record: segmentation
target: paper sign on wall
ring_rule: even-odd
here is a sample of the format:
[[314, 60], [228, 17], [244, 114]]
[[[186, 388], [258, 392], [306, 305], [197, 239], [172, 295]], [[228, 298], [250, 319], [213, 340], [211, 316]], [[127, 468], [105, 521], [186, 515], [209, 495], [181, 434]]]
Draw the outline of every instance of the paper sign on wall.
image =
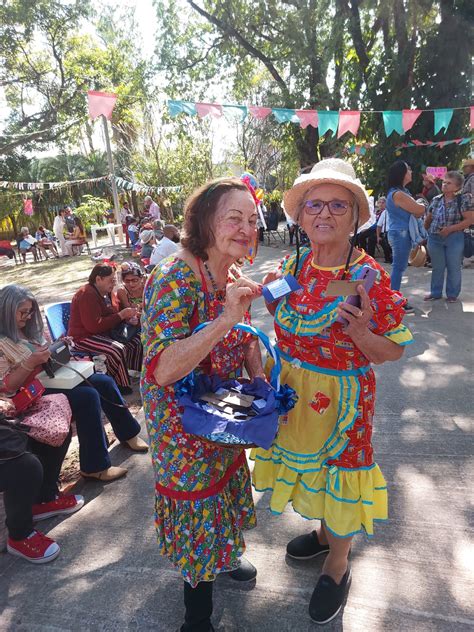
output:
[[437, 179], [443, 179], [446, 174], [448, 170], [446, 166], [441, 166], [439, 167], [427, 167], [426, 169], [426, 173], [430, 175], [431, 175]]

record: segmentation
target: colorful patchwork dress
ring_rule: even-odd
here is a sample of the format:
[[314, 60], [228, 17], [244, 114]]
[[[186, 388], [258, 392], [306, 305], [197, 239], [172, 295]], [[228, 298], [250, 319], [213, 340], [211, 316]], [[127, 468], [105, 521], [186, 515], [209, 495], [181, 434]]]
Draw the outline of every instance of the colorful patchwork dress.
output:
[[[251, 453], [256, 462], [253, 474], [254, 486], [259, 491], [272, 490], [270, 506], [272, 512], [279, 514], [290, 501], [295, 511], [309, 519], [323, 519], [331, 532], [338, 536], [347, 537], [364, 530], [368, 535], [373, 535], [373, 522], [387, 518], [387, 494], [386, 483], [378, 465], [373, 461], [372, 432], [376, 387], [374, 374], [366, 357], [359, 351], [336, 318], [336, 306], [343, 298], [326, 297], [325, 292], [329, 281], [342, 278], [343, 267], [324, 268], [313, 265], [311, 251], [304, 250], [298, 280], [303, 289], [280, 301], [275, 314], [275, 329], [283, 366], [281, 380], [296, 390], [299, 397], [296, 407], [280, 420], [279, 432], [270, 450], [256, 449]], [[378, 278], [369, 293], [374, 314], [369, 326], [374, 333], [384, 336], [399, 345], [409, 344], [412, 340], [410, 332], [402, 323], [405, 300], [399, 292], [391, 290], [388, 274], [370, 257], [363, 252], [351, 266], [349, 278], [357, 278], [363, 265], [369, 265], [378, 271]], [[282, 263], [283, 273], [294, 273], [295, 255]]]
[[[172, 256], [159, 263], [145, 285], [142, 321], [142, 338], [144, 354], [141, 388], [155, 474], [156, 501], [155, 506], [155, 522], [160, 551], [180, 570], [184, 580], [195, 586], [199, 581], [213, 581], [217, 574], [238, 568], [245, 547], [242, 530], [255, 526], [256, 519], [252, 496], [249, 471], [244, 451], [213, 445], [183, 431], [180, 410], [173, 385], [162, 387], [155, 382], [153, 374], [161, 353], [171, 344], [190, 335], [198, 324], [215, 318], [223, 311], [225, 292], [210, 293], [184, 261]], [[249, 338], [245, 332], [232, 330], [212, 351], [198, 370], [226, 377], [240, 376], [244, 358], [244, 347]]]

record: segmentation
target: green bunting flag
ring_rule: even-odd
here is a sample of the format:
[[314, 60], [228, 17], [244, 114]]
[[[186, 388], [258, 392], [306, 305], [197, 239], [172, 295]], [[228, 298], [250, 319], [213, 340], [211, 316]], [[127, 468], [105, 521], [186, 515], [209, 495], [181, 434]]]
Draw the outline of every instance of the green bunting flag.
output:
[[399, 135], [403, 135], [404, 131], [402, 121], [403, 118], [402, 111], [383, 111], [383, 120], [386, 136], [389, 137], [395, 130]]
[[451, 121], [453, 114], [453, 109], [438, 109], [434, 111], [434, 132], [435, 136], [442, 128], [446, 132]]
[[336, 134], [338, 128], [339, 122], [339, 111], [318, 111], [318, 118], [319, 126], [318, 124], [319, 135], [322, 136], [328, 131], [331, 131], [332, 135]]

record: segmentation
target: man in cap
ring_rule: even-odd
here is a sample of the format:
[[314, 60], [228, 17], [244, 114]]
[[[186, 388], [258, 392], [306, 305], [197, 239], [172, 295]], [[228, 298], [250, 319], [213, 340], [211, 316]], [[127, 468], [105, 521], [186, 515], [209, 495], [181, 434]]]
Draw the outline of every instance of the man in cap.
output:
[[463, 194], [467, 193], [474, 197], [474, 158], [469, 158], [464, 161], [462, 167], [464, 175], [464, 183], [462, 191]]

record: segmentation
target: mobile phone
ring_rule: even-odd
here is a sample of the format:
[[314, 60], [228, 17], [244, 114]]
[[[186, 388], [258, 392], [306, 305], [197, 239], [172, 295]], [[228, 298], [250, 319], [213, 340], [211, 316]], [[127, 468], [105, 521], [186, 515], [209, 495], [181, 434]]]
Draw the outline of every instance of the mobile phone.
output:
[[[372, 287], [377, 277], [377, 271], [369, 266], [363, 266], [361, 270], [360, 274], [358, 278], [353, 280], [363, 285], [364, 289], [368, 293]], [[346, 303], [360, 308], [361, 304], [360, 294], [356, 295], [351, 295], [346, 297], [344, 301]], [[345, 318], [339, 315], [335, 322], [339, 322], [347, 326], [348, 322]]]

